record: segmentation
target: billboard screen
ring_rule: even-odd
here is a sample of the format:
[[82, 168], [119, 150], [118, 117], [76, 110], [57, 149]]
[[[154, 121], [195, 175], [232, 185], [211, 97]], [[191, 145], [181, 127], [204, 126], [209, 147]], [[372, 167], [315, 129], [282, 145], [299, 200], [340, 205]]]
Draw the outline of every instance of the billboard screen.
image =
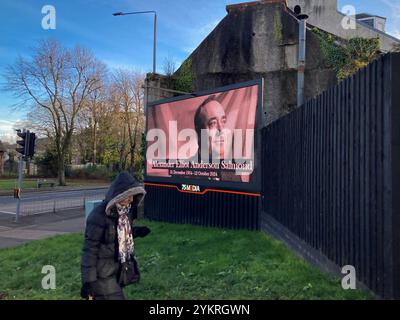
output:
[[146, 181], [192, 182], [197, 184], [218, 186], [232, 186], [255, 185], [258, 180], [257, 174], [258, 166], [257, 156], [258, 128], [262, 99], [262, 80], [225, 87], [206, 92], [161, 101], [148, 105], [147, 114]]

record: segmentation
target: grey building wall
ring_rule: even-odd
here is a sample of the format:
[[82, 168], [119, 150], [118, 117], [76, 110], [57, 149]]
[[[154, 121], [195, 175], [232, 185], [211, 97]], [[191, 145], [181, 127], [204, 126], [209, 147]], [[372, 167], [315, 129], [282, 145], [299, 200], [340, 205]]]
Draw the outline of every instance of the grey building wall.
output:
[[[287, 9], [284, 1], [276, 1], [228, 6], [228, 14], [191, 55], [195, 91], [203, 90], [249, 80], [265, 78], [264, 96], [264, 125], [272, 122], [293, 109], [296, 104], [298, 22]], [[307, 36], [307, 57], [305, 79], [305, 100], [310, 99], [336, 83], [336, 78], [334, 72], [326, 67], [321, 56], [319, 42], [316, 36], [309, 30]]]
[[171, 88], [172, 84], [171, 80], [167, 77], [159, 74], [155, 74], [149, 73], [146, 77], [144, 86], [145, 92], [145, 100], [146, 100], [145, 104], [159, 100], [169, 98], [174, 96], [173, 92], [168, 91], [168, 88]]
[[342, 21], [345, 15], [338, 11], [338, 0], [287, 0], [288, 7], [293, 10], [296, 5], [300, 5], [303, 12], [309, 15], [308, 23], [321, 29], [345, 39], [353, 37], [374, 38], [380, 38], [381, 50], [385, 52], [392, 51], [394, 45], [399, 44], [400, 40], [397, 39], [379, 30], [373, 28], [364, 23], [355, 21], [356, 23], [356, 29], [345, 29], [342, 25]]
[[[298, 23], [291, 10], [298, 4], [303, 8], [303, 12], [309, 14], [308, 24], [344, 38], [359, 36], [368, 38], [379, 37], [381, 41], [381, 49], [385, 51], [392, 50], [394, 45], [400, 42], [397, 39], [359, 23], [356, 30], [347, 30], [343, 28], [341, 23], [344, 15], [338, 12], [338, 0], [263, 0], [256, 2], [243, 3], [227, 6], [227, 15], [190, 56], [194, 78], [194, 90], [199, 91], [244, 81], [265, 78], [264, 95], [264, 124], [270, 123], [293, 109], [296, 103]], [[305, 83], [305, 101], [309, 100], [335, 84], [336, 80], [334, 72], [325, 65], [322, 56], [318, 39], [309, 29], [307, 33]], [[148, 80], [148, 85], [152, 87], [148, 91], [148, 102], [174, 95], [169, 92], [153, 88], [172, 88], [162, 75], [153, 75]]]

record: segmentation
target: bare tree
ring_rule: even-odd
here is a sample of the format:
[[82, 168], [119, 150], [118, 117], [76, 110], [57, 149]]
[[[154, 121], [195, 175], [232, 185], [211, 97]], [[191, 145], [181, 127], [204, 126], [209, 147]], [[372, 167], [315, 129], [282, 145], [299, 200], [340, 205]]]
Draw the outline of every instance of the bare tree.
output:
[[[107, 85], [105, 84], [107, 72], [105, 65], [99, 67], [97, 78], [100, 79], [99, 85], [90, 92], [84, 101], [84, 105], [81, 111], [78, 115], [78, 118], [80, 133], [88, 129], [90, 134], [89, 145], [87, 147], [91, 152], [91, 162], [96, 164], [98, 160], [97, 153], [100, 131], [100, 127], [106, 124], [110, 118], [111, 109], [109, 110], [107, 102]], [[86, 137], [82, 135], [82, 139], [78, 136], [78, 140], [81, 140], [80, 146], [84, 146], [86, 141], [82, 141]]]
[[[144, 129], [144, 116], [143, 93], [144, 75], [138, 72], [133, 72], [125, 70], [119, 70], [114, 73], [113, 80], [114, 99], [119, 107], [124, 125], [124, 129], [121, 137], [123, 142], [126, 134], [129, 142], [129, 147], [128, 152], [130, 159], [130, 164], [132, 171], [134, 165], [136, 152], [140, 152], [141, 133]], [[123, 149], [126, 146], [122, 145]]]
[[176, 63], [173, 57], [169, 55], [164, 59], [163, 66], [163, 70], [164, 74], [168, 77], [172, 77], [176, 70]]
[[16, 62], [8, 67], [5, 75], [6, 79], [5, 89], [14, 93], [21, 101], [20, 107], [26, 107], [26, 101], [30, 101], [32, 106], [37, 108], [47, 115], [44, 120], [48, 133], [53, 136], [58, 162], [58, 180], [60, 185], [65, 185], [65, 167], [70, 148], [78, 114], [82, 109], [87, 96], [96, 89], [100, 82], [98, 78], [99, 63], [89, 51], [83, 48], [77, 47], [71, 50], [65, 49], [56, 40], [46, 40], [39, 43], [30, 59], [19, 57]]

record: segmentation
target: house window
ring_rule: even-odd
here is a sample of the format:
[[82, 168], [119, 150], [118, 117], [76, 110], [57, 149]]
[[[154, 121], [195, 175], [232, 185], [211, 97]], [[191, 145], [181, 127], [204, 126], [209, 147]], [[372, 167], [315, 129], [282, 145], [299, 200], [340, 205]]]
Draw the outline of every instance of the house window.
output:
[[363, 19], [359, 20], [366, 24], [373, 28], [375, 28], [375, 19], [373, 18], [369, 18], [367, 19]]

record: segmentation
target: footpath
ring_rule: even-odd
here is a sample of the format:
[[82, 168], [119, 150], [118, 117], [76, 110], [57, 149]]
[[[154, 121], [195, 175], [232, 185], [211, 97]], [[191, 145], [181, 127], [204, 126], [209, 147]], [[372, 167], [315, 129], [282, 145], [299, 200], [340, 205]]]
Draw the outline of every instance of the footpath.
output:
[[49, 213], [34, 215], [20, 217], [19, 223], [14, 223], [15, 215], [0, 213], [0, 249], [13, 247], [35, 240], [43, 239], [57, 235], [80, 232], [84, 231], [85, 225], [84, 210], [68, 210], [55, 213]]

